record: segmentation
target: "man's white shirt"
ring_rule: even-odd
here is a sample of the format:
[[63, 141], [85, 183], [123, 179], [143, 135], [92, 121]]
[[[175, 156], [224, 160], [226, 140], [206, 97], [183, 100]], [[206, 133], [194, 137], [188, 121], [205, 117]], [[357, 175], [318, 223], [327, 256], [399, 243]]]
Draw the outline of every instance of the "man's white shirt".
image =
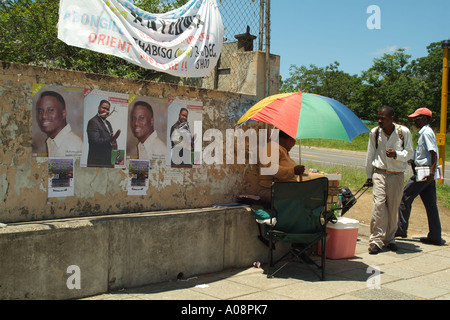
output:
[[81, 138], [74, 133], [71, 129], [70, 124], [67, 124], [58, 134], [54, 139], [48, 137], [46, 141], [47, 148], [49, 157], [62, 157], [81, 156], [83, 144]]
[[155, 130], [146, 140], [144, 143], [139, 142], [137, 148], [138, 146], [138, 151], [139, 159], [147, 160], [164, 159], [166, 154], [166, 146], [157, 135]]

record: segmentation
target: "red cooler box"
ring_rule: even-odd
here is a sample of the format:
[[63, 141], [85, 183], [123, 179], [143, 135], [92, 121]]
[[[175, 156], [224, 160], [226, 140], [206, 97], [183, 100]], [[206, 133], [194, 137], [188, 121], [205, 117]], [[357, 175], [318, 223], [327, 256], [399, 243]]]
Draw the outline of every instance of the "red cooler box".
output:
[[339, 217], [337, 223], [327, 223], [327, 230], [326, 257], [330, 259], [341, 259], [350, 258], [354, 257], [358, 233], [359, 226], [359, 222], [360, 221], [344, 217]]

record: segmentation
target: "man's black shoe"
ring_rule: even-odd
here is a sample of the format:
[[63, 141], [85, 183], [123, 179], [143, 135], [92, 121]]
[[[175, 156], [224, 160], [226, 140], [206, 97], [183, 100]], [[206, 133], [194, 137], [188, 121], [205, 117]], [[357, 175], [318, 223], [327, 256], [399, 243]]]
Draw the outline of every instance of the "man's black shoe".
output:
[[373, 243], [369, 245], [369, 254], [379, 254], [377, 253], [381, 252], [381, 248], [380, 248], [375, 244]]
[[445, 240], [441, 239], [442, 240], [433, 240], [426, 237], [422, 237], [421, 239], [420, 237], [420, 241], [423, 243], [427, 244], [436, 245], [440, 246], [445, 244]]
[[407, 238], [407, 234], [405, 233], [406, 234], [397, 233], [396, 232], [395, 237]]

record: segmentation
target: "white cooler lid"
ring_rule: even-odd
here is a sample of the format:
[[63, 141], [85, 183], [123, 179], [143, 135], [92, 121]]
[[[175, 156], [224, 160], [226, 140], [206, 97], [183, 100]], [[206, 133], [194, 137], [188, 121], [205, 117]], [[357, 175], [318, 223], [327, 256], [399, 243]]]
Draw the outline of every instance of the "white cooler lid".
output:
[[359, 221], [354, 219], [352, 219], [345, 217], [338, 217], [337, 222], [335, 223], [329, 223], [327, 224], [327, 228], [334, 229], [358, 229], [359, 227]]

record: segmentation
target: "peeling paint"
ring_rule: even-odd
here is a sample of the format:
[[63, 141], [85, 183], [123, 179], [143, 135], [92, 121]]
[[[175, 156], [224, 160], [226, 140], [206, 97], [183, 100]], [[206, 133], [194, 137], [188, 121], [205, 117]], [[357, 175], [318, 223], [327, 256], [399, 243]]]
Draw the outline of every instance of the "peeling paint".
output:
[[244, 110], [256, 102], [255, 96], [216, 91], [147, 81], [126, 79], [66, 70], [56, 70], [11, 63], [4, 64], [0, 76], [0, 91], [2, 95], [0, 140], [1, 144], [0, 167], [0, 211], [0, 221], [5, 223], [12, 222], [111, 214], [120, 214], [206, 207], [219, 203], [234, 202], [235, 196], [241, 193], [254, 193], [257, 188], [257, 168], [251, 165], [204, 165], [199, 168], [168, 168], [164, 161], [152, 161], [149, 180], [149, 188], [145, 196], [127, 196], [128, 176], [128, 169], [81, 168], [76, 158], [74, 171], [75, 193], [73, 197], [48, 198], [48, 158], [33, 158], [31, 153], [32, 101], [32, 84], [37, 82], [49, 84], [82, 87], [120, 93], [128, 93], [155, 97], [202, 101], [204, 107], [203, 116], [203, 131], [210, 129], [218, 129], [225, 135], [225, 130], [232, 128]]

